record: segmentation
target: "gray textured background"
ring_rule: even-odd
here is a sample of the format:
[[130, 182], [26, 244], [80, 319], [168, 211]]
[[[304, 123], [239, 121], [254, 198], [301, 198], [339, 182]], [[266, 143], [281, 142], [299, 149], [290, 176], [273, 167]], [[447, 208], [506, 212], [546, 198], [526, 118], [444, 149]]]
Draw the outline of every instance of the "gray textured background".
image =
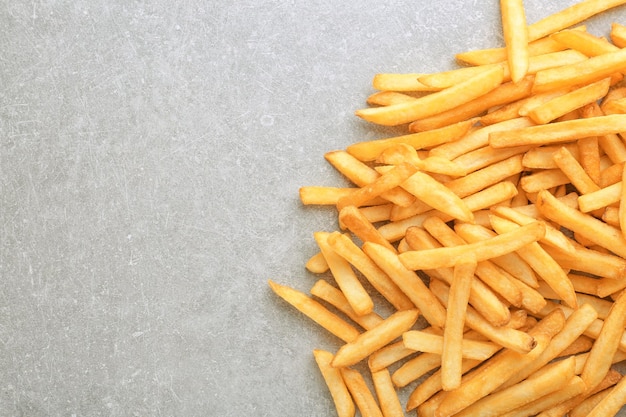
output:
[[[311, 233], [336, 228], [333, 210], [301, 207], [297, 188], [303, 185], [343, 185], [343, 180], [324, 162], [323, 153], [357, 141], [395, 133], [361, 123], [353, 114], [371, 92], [371, 79], [376, 72], [426, 72], [454, 68], [453, 54], [468, 49], [502, 45], [497, 2], [454, 0], [277, 1], [273, 0], [211, 1], [44, 0], [0, 2], [0, 416], [333, 416], [332, 403], [310, 353], [315, 346], [334, 350], [339, 344], [270, 293], [266, 284], [268, 277], [307, 291], [315, 280], [302, 266], [316, 250]], [[527, 0], [528, 20], [532, 22], [575, 1]], [[606, 35], [612, 19], [626, 23], [624, 8], [590, 22], [590, 32]]]

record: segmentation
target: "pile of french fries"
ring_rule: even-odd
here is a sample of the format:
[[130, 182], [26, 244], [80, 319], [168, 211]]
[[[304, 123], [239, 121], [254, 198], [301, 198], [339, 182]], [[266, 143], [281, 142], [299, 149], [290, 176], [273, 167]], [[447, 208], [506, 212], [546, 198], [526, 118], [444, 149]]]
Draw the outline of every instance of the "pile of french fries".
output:
[[[613, 365], [626, 359], [626, 85], [626, 26], [613, 22], [608, 39], [587, 32], [583, 21], [610, 8], [626, 4], [626, 0], [587, 0], [528, 25], [522, 0], [500, 0], [504, 47], [456, 54], [463, 67], [442, 73], [376, 74], [373, 81], [376, 93], [367, 98], [369, 106], [355, 113], [364, 120], [386, 126], [406, 126], [406, 135], [358, 143], [325, 155], [326, 160], [352, 183], [354, 187], [304, 186], [299, 191], [304, 205], [329, 205], [338, 211], [338, 231], [313, 233], [320, 251], [308, 261], [306, 268], [320, 277], [308, 294], [270, 280], [274, 292], [342, 341], [335, 352], [318, 349], [312, 351], [340, 416], [405, 416], [404, 412], [417, 410], [418, 416], [613, 416], [626, 404], [626, 381]], [[402, 405], [400, 390], [408, 390]]]

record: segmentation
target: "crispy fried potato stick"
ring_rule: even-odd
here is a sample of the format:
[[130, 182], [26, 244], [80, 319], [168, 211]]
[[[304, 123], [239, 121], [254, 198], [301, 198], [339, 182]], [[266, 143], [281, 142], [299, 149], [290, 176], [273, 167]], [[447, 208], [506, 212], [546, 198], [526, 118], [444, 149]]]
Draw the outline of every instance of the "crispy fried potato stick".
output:
[[355, 339], [360, 333], [357, 329], [327, 309], [321, 304], [299, 291], [289, 287], [274, 282], [270, 280], [269, 284], [271, 288], [275, 293], [297, 309], [334, 335], [347, 342]]
[[333, 354], [329, 352], [319, 349], [315, 349], [313, 353], [317, 364], [328, 387], [334, 402], [338, 417], [354, 417], [356, 409], [352, 398], [339, 369], [333, 368], [330, 364], [333, 358]]
[[595, 15], [603, 12], [611, 8], [626, 4], [625, 0], [585, 0], [544, 18], [535, 23], [531, 24], [528, 29], [529, 33], [529, 40], [531, 41], [542, 38], [560, 30], [564, 29], [577, 24]]
[[529, 65], [528, 30], [525, 12], [522, 0], [500, 0], [501, 13], [503, 34], [506, 47], [509, 69], [510, 67], [511, 78], [514, 83], [518, 82], [526, 75]]
[[418, 119], [428, 117], [450, 109], [464, 103], [468, 102], [489, 92], [501, 84], [504, 77], [503, 67], [499, 66], [475, 76], [464, 82], [441, 91], [432, 93], [410, 102], [389, 106], [357, 110], [356, 115], [372, 123], [393, 126], [412, 122]]

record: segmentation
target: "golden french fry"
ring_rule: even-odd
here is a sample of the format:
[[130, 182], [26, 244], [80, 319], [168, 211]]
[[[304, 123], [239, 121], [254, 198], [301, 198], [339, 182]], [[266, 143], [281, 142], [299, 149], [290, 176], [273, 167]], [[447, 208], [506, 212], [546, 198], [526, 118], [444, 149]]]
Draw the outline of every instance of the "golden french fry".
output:
[[349, 205], [359, 207], [368, 201], [374, 198], [382, 195], [392, 190], [397, 187], [411, 175], [416, 172], [416, 167], [406, 163], [394, 167], [389, 171], [382, 175], [372, 182], [356, 190], [352, 193], [339, 199], [337, 203], [338, 211]]
[[591, 212], [620, 202], [622, 191], [622, 182], [618, 182], [601, 189], [579, 196], [578, 201], [579, 209], [584, 213]]
[[455, 179], [447, 183], [446, 186], [461, 198], [468, 196], [486, 188], [499, 182], [506, 180], [512, 176], [518, 174], [523, 170], [522, 163], [522, 155], [516, 155], [469, 174], [464, 177]]
[[357, 207], [349, 205], [340, 210], [339, 215], [339, 220], [342, 224], [362, 241], [369, 241], [380, 244], [390, 249], [395, 251], [395, 249], [378, 231], [361, 212]]
[[[434, 353], [442, 355], [444, 348], [444, 337], [438, 335], [426, 333], [418, 330], [411, 330], [404, 333], [402, 336], [405, 347], [421, 352]], [[462, 339], [460, 347], [462, 357], [470, 359], [484, 360], [492, 356], [503, 347], [493, 343], [466, 339]]]
[[512, 147], [495, 149], [488, 145], [469, 152], [453, 160], [453, 161], [464, 169], [466, 174], [473, 172], [516, 155], [525, 153], [532, 148], [528, 146]]
[[626, 26], [618, 23], [614, 22], [611, 26], [610, 36], [612, 41], [617, 47], [622, 48], [626, 47]]
[[623, 296], [618, 297], [605, 320], [601, 330], [591, 350], [582, 372], [581, 376], [590, 389], [599, 384], [609, 370], [613, 358], [619, 346], [626, 324], [626, 293], [622, 293]]
[[[556, 169], [558, 167], [554, 160], [554, 154], [562, 148], [566, 148], [577, 160], [580, 158], [578, 147], [573, 143], [564, 143], [566, 144], [550, 145], [532, 148], [527, 152], [524, 155], [522, 162], [524, 167], [530, 170], [539, 169]], [[497, 148], [500, 149], [507, 149], [505, 148]]]
[[[608, 388], [604, 390], [589, 396], [582, 401], [577, 405], [569, 411], [568, 417], [587, 417], [593, 408], [605, 397], [610, 393], [611, 389]], [[540, 416], [543, 417], [552, 417], [550, 416]]]
[[333, 358], [333, 354], [329, 352], [316, 348], [313, 352], [315, 359], [329, 390], [334, 402], [338, 417], [353, 417], [356, 411], [355, 406], [349, 391], [338, 368], [333, 368], [330, 364]]
[[532, 121], [526, 118], [521, 118], [517, 118], [488, 126], [484, 127], [480, 127], [470, 132], [464, 136], [462, 140], [451, 141], [436, 147], [430, 151], [430, 155], [437, 156], [453, 160], [469, 152], [483, 147], [489, 145], [489, 137], [490, 133], [498, 131], [504, 131], [522, 128], [534, 125]]
[[538, 124], [546, 124], [572, 111], [580, 108], [605, 96], [610, 86], [611, 82], [611, 78], [604, 78], [599, 81], [589, 84], [557, 97], [531, 109], [528, 113], [528, 117]]
[[385, 106], [410, 102], [416, 99], [416, 98], [410, 95], [397, 92], [393, 91], [381, 91], [372, 94], [367, 98], [366, 102], [370, 105]]
[[359, 371], [349, 368], [341, 368], [339, 370], [346, 385], [360, 412], [361, 416], [366, 417], [384, 417], [374, 396], [370, 390], [363, 376]]
[[[441, 354], [424, 352], [407, 361], [394, 372], [392, 376], [392, 380], [397, 387], [404, 387], [431, 371], [441, 366]], [[412, 349], [406, 348], [403, 342], [400, 342], [405, 350], [406, 349], [413, 353], [416, 352]]]
[[378, 350], [370, 355], [368, 359], [368, 366], [372, 372], [375, 372], [386, 368], [414, 354], [414, 351], [405, 347], [402, 341], [397, 341], [399, 342], [392, 343]]
[[430, 131], [416, 133], [388, 138], [356, 143], [347, 147], [347, 152], [355, 158], [361, 161], [374, 161], [387, 148], [398, 144], [403, 143], [418, 149], [428, 148], [449, 142], [455, 141], [464, 136], [475, 122], [471, 119]]
[[400, 400], [394, 386], [389, 372], [386, 368], [378, 371], [372, 372], [372, 379], [376, 394], [379, 401], [380, 408], [384, 417], [403, 417], [404, 414]]
[[541, 213], [548, 218], [573, 231], [580, 234], [600, 246], [608, 249], [622, 257], [626, 257], [626, 239], [618, 230], [591, 216], [583, 213], [576, 209], [565, 205], [546, 191], [540, 191], [538, 195], [537, 205]]
[[474, 218], [472, 212], [461, 198], [447, 187], [436, 180], [431, 176], [422, 172], [418, 171], [402, 183], [402, 188], [406, 190], [431, 207], [456, 219], [467, 222], [473, 222]]
[[417, 80], [425, 74], [415, 73], [405, 73], [401, 74], [395, 73], [379, 73], [374, 76], [372, 82], [373, 88], [383, 91], [410, 92], [421, 91], [436, 91], [438, 90], [425, 85]]
[[[466, 321], [467, 326], [479, 333], [489, 340], [509, 349], [521, 353], [528, 353], [536, 344], [534, 338], [527, 333], [516, 329], [507, 325], [494, 326], [489, 322], [471, 306], [467, 306]], [[430, 288], [433, 292], [443, 303], [447, 305], [448, 299], [448, 287], [439, 280], [431, 278]], [[515, 315], [511, 313], [511, 318]]]
[[553, 155], [554, 160], [561, 171], [569, 178], [572, 185], [574, 185], [581, 194], [587, 194], [599, 190], [600, 188], [591, 178], [573, 155], [564, 147], [563, 147]]
[[[455, 54], [455, 59], [464, 65], [485, 65], [499, 63], [507, 60], [507, 52], [505, 47], [497, 48], [479, 49]], [[533, 56], [542, 55], [561, 51], [567, 48], [549, 37], [545, 37], [528, 43], [529, 56]], [[571, 29], [573, 30], [586, 31], [585, 25]]]
[[373, 312], [367, 314], [359, 315], [354, 311], [348, 301], [340, 290], [334, 287], [326, 281], [322, 279], [319, 279], [310, 290], [311, 294], [327, 302], [338, 310], [347, 315], [352, 320], [365, 329], [371, 329], [383, 321], [382, 317]]
[[529, 41], [539, 39], [558, 31], [575, 25], [597, 14], [626, 3], [624, 0], [584, 0], [580, 2], [548, 16], [530, 25], [528, 29], [529, 33]]
[[[545, 243], [566, 252], [574, 252], [575, 248], [570, 239], [560, 230], [547, 223], [546, 226], [546, 232], [544, 238], [539, 242]], [[492, 207], [491, 211], [499, 216], [507, 219], [521, 225], [531, 223], [536, 220], [535, 218], [528, 216], [514, 208], [503, 206]]]
[[504, 72], [501, 66], [497, 66], [454, 86], [441, 91], [435, 92], [410, 102], [389, 106], [357, 110], [356, 115], [370, 122], [383, 125], [398, 125], [408, 123], [445, 111], [481, 96], [492, 90], [503, 82]]
[[570, 87], [594, 82], [621, 72], [626, 68], [626, 51], [620, 49], [616, 51], [588, 58], [587, 60], [559, 67], [546, 69], [539, 71], [535, 74], [535, 82], [532, 91], [537, 93], [554, 89], [565, 87]]
[[327, 240], [332, 249], [357, 269], [383, 297], [389, 301], [397, 310], [407, 310], [415, 307], [411, 300], [407, 297], [391, 278], [374, 263], [348, 236], [338, 233], [331, 233]]
[[465, 326], [465, 320], [471, 285], [477, 267], [477, 263], [472, 253], [459, 259], [457, 264], [454, 267], [454, 274], [452, 283], [450, 287], [449, 297], [447, 305], [447, 309], [446, 324], [444, 330], [441, 364], [442, 386], [445, 391], [457, 388], [461, 384], [463, 351], [463, 330]]
[[[356, 188], [345, 188], [318, 186], [302, 186], [299, 191], [301, 202], [305, 205], [336, 205], [340, 198], [348, 195], [357, 190]], [[375, 198], [365, 203], [365, 205], [371, 205], [373, 206], [386, 204], [387, 200], [380, 198]]]
[[529, 334], [536, 338], [537, 344], [529, 353], [523, 354], [510, 350], [503, 350], [466, 377], [462, 382], [461, 386], [454, 390], [447, 392], [437, 410], [437, 415], [444, 417], [452, 416], [495, 391], [501, 384], [514, 375], [535, 359], [547, 346], [550, 340], [563, 326], [565, 319], [563, 313], [556, 310], [552, 314], [542, 319], [536, 326], [529, 330]]
[[[516, 251], [535, 271], [558, 295], [567, 305], [573, 308], [577, 308], [577, 302], [574, 289], [566, 273], [558, 263], [536, 242], [532, 242], [520, 248]], [[521, 227], [515, 223], [494, 215], [490, 217], [491, 223], [495, 231], [501, 234], [510, 233], [517, 230]]]
[[455, 261], [458, 257], [470, 252], [475, 254], [477, 261], [483, 261], [509, 253], [513, 252], [530, 243], [535, 242], [540, 239], [545, 235], [545, 225], [539, 222], [535, 222], [520, 227], [510, 232], [504, 233], [490, 239], [461, 246], [448, 247], [419, 251], [410, 251], [399, 255], [398, 257], [407, 268], [413, 270], [431, 269], [454, 266]]
[[575, 359], [571, 357], [548, 366], [538, 374], [519, 383], [485, 397], [476, 402], [454, 415], [460, 417], [465, 417], [474, 416], [480, 414], [481, 410], [488, 410], [491, 415], [498, 416], [504, 414], [528, 403], [539, 399], [548, 393], [554, 392], [566, 386], [569, 381], [575, 377]]
[[329, 270], [328, 264], [325, 259], [322, 253], [319, 252], [314, 255], [307, 261], [305, 266], [307, 270], [313, 273], [319, 274], [324, 273]]
[[333, 250], [329, 244], [328, 239], [331, 233], [323, 232], [315, 232], [314, 237], [321, 251], [329, 266], [331, 272], [336, 281], [355, 313], [359, 315], [363, 315], [372, 312], [373, 306], [373, 301], [363, 286], [347, 261]]
[[580, 376], [573, 376], [562, 388], [552, 392], [502, 415], [501, 417], [525, 417], [533, 415], [537, 415], [543, 411], [550, 408], [561, 404], [583, 393], [586, 389], [586, 385]]
[[510, 82], [504, 83], [484, 95], [473, 100], [436, 115], [414, 121], [409, 126], [409, 130], [413, 132], [427, 131], [445, 126], [475, 117], [479, 116], [488, 110], [494, 107], [504, 105], [528, 97], [531, 93], [534, 77], [528, 75], [517, 82]]
[[278, 295], [301, 312], [334, 335], [347, 342], [355, 339], [360, 333], [357, 329], [327, 309], [321, 304], [299, 291], [284, 285], [276, 283], [270, 280], [269, 284], [272, 290]]
[[391, 277], [398, 286], [416, 306], [424, 317], [433, 326], [443, 328], [446, 314], [445, 309], [414, 271], [407, 269], [400, 260], [397, 254], [390, 250], [382, 246], [367, 241], [363, 246], [364, 252], [384, 271]]
[[542, 145], [565, 142], [592, 136], [600, 136], [618, 133], [626, 131], [626, 115], [608, 115], [574, 120], [527, 127], [508, 131], [498, 131], [489, 134], [489, 144], [495, 148], [499, 148], [513, 146], [534, 145], [538, 146]]
[[536, 193], [542, 190], [548, 190], [563, 185], [570, 184], [570, 179], [561, 169], [550, 169], [536, 172], [523, 176], [520, 181], [521, 188], [528, 194]]
[[619, 199], [619, 208], [617, 213], [619, 220], [619, 224], [622, 231], [622, 235], [626, 240], [626, 185], [625, 187], [626, 181], [626, 163], [624, 166], [622, 173], [622, 192]]
[[353, 340], [343, 345], [337, 352], [331, 363], [333, 367], [339, 368], [351, 366], [366, 358], [372, 353], [385, 346], [398, 337], [410, 329], [415, 323], [419, 315], [418, 311], [414, 309], [396, 312], [374, 327], [362, 333]]
[[526, 16], [522, 0], [501, 0], [500, 2], [503, 34], [505, 42], [509, 67], [512, 81], [517, 83], [527, 74], [529, 63], [528, 36], [528, 28], [526, 22]]
[[563, 327], [552, 339], [544, 351], [530, 364], [524, 369], [503, 384], [504, 388], [514, 385], [531, 376], [554, 359], [558, 357], [560, 353], [573, 343], [577, 338], [581, 336], [590, 324], [597, 319], [598, 314], [594, 308], [589, 304], [583, 304], [567, 318]]
[[551, 34], [550, 38], [563, 45], [564, 47], [577, 50], [589, 57], [617, 51], [619, 48], [605, 39], [597, 37], [585, 31], [573, 30], [564, 30]]

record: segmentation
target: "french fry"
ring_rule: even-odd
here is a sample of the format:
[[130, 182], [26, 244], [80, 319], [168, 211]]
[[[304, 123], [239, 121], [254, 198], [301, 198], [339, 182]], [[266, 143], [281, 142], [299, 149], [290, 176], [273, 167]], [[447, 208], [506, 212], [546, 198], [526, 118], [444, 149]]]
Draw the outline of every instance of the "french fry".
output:
[[562, 170], [558, 169], [543, 170], [526, 175], [521, 178], [520, 183], [521, 188], [528, 194], [536, 193], [542, 190], [548, 190], [563, 185], [570, 184], [570, 179]]
[[[394, 372], [392, 376], [392, 380], [397, 387], [404, 387], [431, 371], [441, 366], [441, 354], [425, 352], [419, 354], [415, 357], [407, 361]], [[405, 347], [404, 342], [400, 342], [404, 349], [406, 349], [413, 353], [416, 352], [412, 349]]]
[[487, 93], [501, 84], [503, 80], [504, 74], [502, 67], [497, 66], [455, 86], [433, 93], [410, 102], [389, 106], [357, 110], [356, 115], [368, 121], [376, 124], [393, 126], [412, 122], [416, 120], [434, 115], [470, 101]]
[[[592, 395], [585, 399], [579, 404], [571, 410], [571, 412], [567, 415], [570, 417], [587, 417], [592, 409], [606, 396], [611, 392], [610, 387], [604, 390]], [[545, 417], [550, 417], [549, 415]]]
[[414, 354], [414, 351], [405, 347], [402, 341], [397, 341], [382, 348], [371, 354], [368, 359], [368, 366], [372, 372], [375, 372], [386, 368]]
[[416, 98], [410, 95], [398, 92], [392, 91], [381, 91], [372, 94], [366, 99], [367, 104], [374, 106], [376, 105], [381, 106], [385, 106], [399, 104], [403, 103], [410, 102], [416, 99]]
[[474, 123], [471, 119], [430, 131], [422, 132], [376, 140], [356, 143], [347, 147], [347, 152], [355, 158], [361, 161], [374, 161], [386, 148], [403, 143], [418, 149], [428, 148], [449, 142], [455, 141], [462, 137], [467, 133]]
[[520, 118], [516, 118], [486, 127], [481, 127], [469, 132], [462, 140], [450, 141], [434, 148], [430, 151], [430, 155], [437, 156], [453, 160], [469, 152], [483, 147], [489, 145], [489, 134], [493, 132], [517, 129], [534, 125], [532, 121], [526, 118]]
[[501, 234], [490, 239], [461, 246], [448, 247], [419, 251], [410, 251], [399, 255], [398, 257], [407, 268], [412, 270], [433, 269], [454, 266], [455, 260], [456, 259], [466, 253], [473, 252], [478, 262], [513, 252], [530, 243], [535, 242], [540, 239], [545, 235], [545, 226], [541, 223], [535, 222], [520, 227], [513, 231]]
[[392, 251], [382, 246], [367, 241], [363, 246], [364, 252], [384, 271], [390, 276], [399, 287], [415, 305], [430, 324], [437, 327], [444, 328], [446, 312], [442, 305], [425, 285], [415, 272], [408, 269], [401, 262], [398, 255]]
[[355, 406], [349, 391], [344, 381], [340, 370], [331, 366], [330, 363], [333, 358], [333, 353], [319, 349], [315, 349], [313, 352], [315, 360], [320, 370], [329, 390], [334, 402], [338, 417], [353, 417], [356, 411]]
[[282, 285], [270, 280], [269, 283], [271, 289], [278, 295], [301, 312], [334, 335], [346, 342], [354, 340], [360, 333], [355, 327], [349, 324], [338, 316], [327, 309], [321, 304], [299, 291], [284, 285]]
[[383, 297], [389, 301], [397, 310], [404, 310], [413, 309], [415, 306], [388, 275], [383, 271], [346, 235], [339, 233], [331, 233], [327, 240], [332, 249], [357, 269]]
[[526, 404], [504, 414], [500, 417], [524, 417], [533, 415], [537, 415], [541, 412], [545, 410], [563, 403], [583, 393], [586, 388], [584, 381], [579, 376], [574, 376], [560, 389], [554, 391]]
[[528, 112], [528, 117], [538, 124], [546, 124], [572, 111], [580, 108], [605, 96], [610, 86], [611, 82], [611, 78], [604, 78], [599, 81], [589, 84], [557, 97], [538, 106]]
[[587, 194], [599, 190], [600, 188], [586, 172], [582, 166], [570, 152], [565, 148], [563, 147], [553, 155], [554, 160], [559, 168], [569, 179], [572, 185], [582, 194]]
[[541, 191], [538, 196], [537, 204], [541, 213], [550, 219], [573, 231], [578, 233], [597, 244], [608, 249], [622, 257], [626, 257], [626, 238], [616, 229], [589, 215], [583, 213], [562, 203], [551, 195], [546, 191]]
[[526, 22], [526, 16], [522, 0], [501, 0], [500, 2], [503, 34], [506, 47], [508, 62], [512, 80], [515, 83], [519, 82], [527, 73], [529, 64], [528, 37], [528, 28]]
[[344, 294], [350, 305], [357, 315], [363, 315], [372, 312], [374, 303], [371, 298], [352, 269], [349, 263], [332, 249], [327, 241], [331, 233], [323, 232], [315, 232], [314, 237], [321, 251], [329, 266], [329, 268], [339, 287]]
[[426, 131], [439, 128], [471, 118], [479, 116], [491, 108], [513, 102], [528, 97], [531, 93], [534, 77], [532, 76], [527, 76], [516, 82], [506, 82], [495, 88], [491, 91], [473, 100], [436, 115], [416, 120], [409, 125], [409, 130], [415, 132]]
[[626, 115], [608, 115], [562, 122], [557, 122], [506, 131], [502, 131], [494, 132], [489, 135], [489, 144], [495, 148], [499, 148], [513, 146], [534, 145], [538, 146], [542, 145], [565, 142], [592, 136], [600, 136], [618, 133], [626, 130]]
[[466, 170], [458, 164], [447, 159], [434, 156], [430, 156], [424, 159], [419, 158], [416, 150], [407, 144], [401, 143], [385, 149], [379, 156], [375, 162], [395, 165], [407, 162], [411, 164], [423, 171], [450, 176], [462, 176], [467, 174]]
[[625, 3], [625, 0], [585, 0], [580, 2], [548, 16], [530, 25], [528, 29], [529, 33], [529, 40], [531, 41], [542, 38], [560, 30], [573, 26], [595, 15]]
[[626, 26], [614, 22], [611, 26], [610, 36], [612, 41], [617, 47], [622, 48], [626, 47]]
[[610, 77], [626, 69], [626, 52], [620, 49], [616, 51], [588, 58], [588, 60], [559, 67], [546, 69], [539, 71], [535, 74], [535, 82], [532, 91], [537, 93], [563, 87], [572, 87], [578, 85], [595, 82], [607, 77]]
[[[521, 307], [522, 301], [522, 291], [512, 281], [506, 273], [502, 271], [489, 261], [482, 261], [476, 265], [475, 272], [479, 278], [507, 301], [516, 306]], [[463, 245], [467, 243], [450, 228], [444, 221], [437, 217], [431, 217], [424, 221], [423, 226], [428, 232], [445, 246], [456, 246]], [[450, 314], [450, 306], [447, 313]]]
[[378, 231], [361, 212], [359, 209], [354, 206], [349, 205], [340, 210], [338, 218], [341, 224], [342, 224], [355, 235], [364, 242], [369, 241], [383, 245], [392, 250], [396, 250]]
[[527, 146], [513, 147], [498, 149], [496, 150], [488, 145], [467, 153], [453, 160], [453, 162], [463, 167], [466, 173], [467, 174], [478, 170], [516, 155], [526, 153], [531, 147]]
[[566, 386], [575, 376], [575, 359], [571, 357], [548, 366], [540, 374], [519, 383], [485, 397], [469, 406], [458, 413], [454, 416], [463, 417], [475, 416], [482, 411], [479, 410], [489, 410], [490, 415], [499, 416], [531, 402], [539, 399], [547, 393], [554, 392]]
[[537, 344], [529, 353], [521, 354], [511, 350], [505, 350], [496, 355], [475, 371], [465, 377], [459, 388], [447, 392], [437, 410], [437, 415], [443, 417], [449, 417], [459, 412], [495, 391], [502, 383], [514, 375], [538, 357], [548, 345], [549, 341], [562, 327], [565, 320], [563, 314], [556, 311], [552, 314], [544, 318], [528, 332], [536, 339]]
[[626, 378], [622, 378], [608, 393], [588, 414], [589, 417], [602, 417], [616, 415], [626, 402]]
[[[489, 322], [471, 306], [467, 306], [466, 317], [466, 325], [489, 340], [518, 353], [528, 353], [536, 344], [534, 338], [527, 333], [516, 329], [507, 325], [495, 326]], [[436, 279], [431, 279], [430, 287], [433, 292], [443, 303], [447, 305], [449, 288], [442, 282]]]
[[319, 274], [324, 273], [329, 270], [328, 264], [325, 259], [322, 253], [319, 252], [314, 255], [307, 261], [305, 265], [306, 269], [313, 273]]
[[367, 357], [372, 353], [385, 346], [398, 337], [410, 329], [415, 323], [419, 315], [418, 310], [403, 310], [395, 313], [374, 327], [360, 334], [353, 340], [343, 345], [336, 353], [331, 363], [332, 367], [341, 368], [351, 366], [356, 364]]
[[371, 329], [384, 320], [374, 312], [362, 315], [356, 314], [343, 294], [340, 290], [334, 287], [326, 281], [320, 278], [311, 289], [311, 294], [327, 302], [348, 316], [352, 320], [365, 329]]
[[349, 368], [340, 368], [339, 370], [346, 385], [354, 401], [360, 412], [361, 416], [366, 417], [384, 417], [378, 405], [374, 396], [367, 385], [366, 381], [359, 371]]
[[444, 330], [441, 366], [442, 374], [442, 388], [447, 391], [457, 388], [461, 384], [463, 351], [463, 330], [465, 326], [465, 320], [471, 285], [477, 266], [476, 259], [470, 254], [459, 259], [457, 264], [454, 267], [454, 276], [450, 289], [447, 307], [446, 325]]
[[578, 337], [582, 335], [587, 328], [593, 321], [597, 319], [598, 315], [594, 308], [589, 304], [583, 304], [567, 318], [563, 327], [552, 339], [544, 351], [530, 364], [524, 369], [503, 384], [502, 388], [506, 388], [521, 382], [525, 379], [530, 377], [537, 371], [559, 356], [559, 354], [574, 342]]
[[[442, 356], [444, 349], [444, 337], [438, 335], [426, 333], [418, 330], [411, 330], [404, 333], [402, 336], [405, 347], [421, 352], [434, 353]], [[462, 357], [468, 359], [485, 360], [492, 356], [502, 347], [494, 343], [466, 339], [462, 339], [461, 345], [459, 346]]]
[[416, 73], [378, 73], [373, 77], [372, 84], [373, 88], [382, 91], [410, 92], [427, 91], [425, 92], [433, 91], [437, 91], [419, 82], [417, 79], [426, 74]]
[[[562, 268], [537, 242], [532, 242], [516, 250], [517, 252], [535, 271], [558, 295], [567, 305], [573, 308], [577, 308], [577, 302], [574, 289], [565, 272]], [[501, 234], [510, 233], [522, 227], [515, 223], [494, 215], [489, 218], [495, 231]]]
[[625, 295], [618, 297], [605, 320], [601, 331], [596, 340], [583, 369], [581, 376], [590, 389], [598, 385], [609, 369], [611, 364], [611, 360], [617, 351], [626, 323], [626, 293], [621, 293]]
[[404, 413], [389, 372], [386, 368], [372, 373], [372, 379], [376, 394], [379, 401], [379, 406], [384, 417], [403, 417]]
[[619, 208], [617, 213], [619, 220], [619, 224], [622, 232], [622, 236], [626, 239], [626, 164], [624, 164], [624, 168], [622, 174], [622, 192], [619, 199]]
[[559, 168], [554, 160], [554, 154], [562, 148], [566, 148], [578, 161], [580, 157], [577, 146], [573, 143], [564, 143], [566, 144], [550, 145], [532, 148], [527, 152], [525, 153], [522, 162], [524, 167], [529, 170], [544, 169], [554, 169]]
[[467, 222], [473, 222], [474, 218], [472, 212], [461, 198], [447, 187], [436, 180], [429, 175], [419, 171], [412, 175], [401, 184], [402, 188], [406, 190], [431, 207], [456, 219]]
[[614, 52], [621, 49], [604, 39], [595, 36], [585, 31], [573, 30], [564, 30], [551, 34], [550, 38], [563, 45], [564, 47], [577, 50], [582, 53], [590, 57], [600, 55], [607, 53]]
[[[463, 65], [470, 65], [472, 66], [493, 64], [505, 61], [507, 60], [507, 52], [505, 47], [493, 48], [474, 50], [455, 54], [456, 60]], [[543, 55], [567, 49], [561, 44], [548, 37], [545, 37], [528, 43], [529, 56]], [[582, 25], [571, 30], [586, 31], [586, 27]]]
[[622, 191], [622, 182], [618, 182], [601, 189], [582, 195], [578, 199], [578, 204], [581, 212], [586, 213], [594, 211], [620, 202]]

